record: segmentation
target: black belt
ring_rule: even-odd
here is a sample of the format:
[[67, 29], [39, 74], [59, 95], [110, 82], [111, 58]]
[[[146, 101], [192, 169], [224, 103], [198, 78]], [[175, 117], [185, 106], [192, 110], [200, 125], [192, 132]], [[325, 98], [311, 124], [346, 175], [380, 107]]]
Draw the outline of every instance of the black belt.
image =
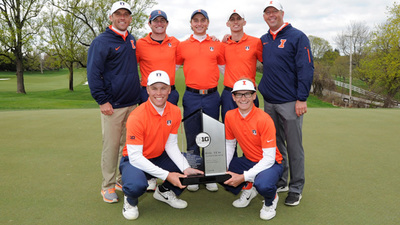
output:
[[[171, 85], [171, 90], [175, 90], [176, 89], [175, 85]], [[142, 88], [146, 88], [146, 86], [142, 86]]]
[[225, 86], [224, 85], [224, 90], [226, 90], [230, 92], [232, 92], [233, 88], [232, 88]]
[[201, 89], [201, 90], [188, 87], [186, 87], [186, 90], [191, 92], [196, 93], [203, 95], [205, 95], [213, 93], [217, 91], [217, 87], [216, 87], [209, 89]]

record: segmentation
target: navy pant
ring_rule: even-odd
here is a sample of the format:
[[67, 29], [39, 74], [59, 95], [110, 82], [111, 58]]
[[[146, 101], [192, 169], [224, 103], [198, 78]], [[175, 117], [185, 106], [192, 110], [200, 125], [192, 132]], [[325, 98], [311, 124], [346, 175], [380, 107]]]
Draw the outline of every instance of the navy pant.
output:
[[[120, 167], [121, 177], [123, 185], [123, 191], [126, 196], [128, 201], [130, 205], [134, 206], [138, 204], [138, 198], [146, 192], [148, 185], [147, 179], [153, 178], [152, 176], [130, 164], [128, 156], [121, 158]], [[149, 159], [152, 163], [161, 168], [170, 172], [177, 172], [182, 173], [179, 169], [175, 164], [168, 156], [164, 150], [163, 154], [156, 158]], [[173, 185], [165, 179], [163, 186], [172, 191], [178, 196], [182, 193], [184, 189], [181, 189]]]
[[[255, 177], [253, 185], [256, 189], [259, 194], [264, 197], [265, 202], [264, 204], [269, 207], [272, 203], [275, 197], [277, 189], [276, 184], [280, 178], [283, 171], [283, 168], [281, 164], [276, 163], [269, 168], [262, 171]], [[234, 157], [231, 162], [228, 170], [235, 173], [239, 174], [243, 174], [243, 172], [248, 170], [252, 168], [257, 163], [249, 160], [244, 156], [242, 157]], [[246, 182], [244, 182], [236, 187], [226, 185], [221, 183], [225, 188], [227, 190], [231, 192], [236, 195], [241, 191]]]
[[[220, 105], [220, 97], [218, 91], [210, 94], [203, 95], [195, 93], [189, 91], [185, 91], [182, 101], [184, 110], [184, 118], [199, 109], [202, 109], [204, 113], [217, 120], [219, 119], [219, 115], [220, 111], [219, 107]], [[195, 141], [196, 135], [200, 132], [196, 132], [202, 128], [196, 123], [184, 123], [185, 133], [187, 142], [187, 147], [188, 151], [193, 152], [194, 155], [200, 155], [200, 150]]]

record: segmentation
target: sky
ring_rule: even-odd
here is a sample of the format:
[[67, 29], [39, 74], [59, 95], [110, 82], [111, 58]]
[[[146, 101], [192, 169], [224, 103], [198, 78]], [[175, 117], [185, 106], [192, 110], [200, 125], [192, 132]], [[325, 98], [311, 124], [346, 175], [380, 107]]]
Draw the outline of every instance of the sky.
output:
[[[365, 22], [368, 27], [372, 30], [375, 26], [384, 22], [387, 20], [387, 7], [393, 7], [394, 0], [297, 0], [280, 0], [284, 10], [284, 21], [290, 23], [296, 28], [304, 32], [307, 36], [311, 35], [319, 37], [328, 41], [333, 48], [335, 48], [335, 37], [345, 31], [350, 24], [356, 22]], [[169, 22], [167, 30], [167, 34], [175, 37], [180, 40], [184, 40], [188, 38], [192, 32], [190, 28], [190, 17], [193, 12], [198, 9], [203, 9], [207, 12], [210, 19], [210, 24], [207, 34], [215, 36], [220, 39], [226, 34], [231, 33], [226, 24], [230, 12], [234, 9], [239, 9], [244, 12], [247, 23], [244, 29], [245, 33], [252, 36], [259, 37], [266, 33], [269, 29], [262, 16], [264, 8], [267, 4], [267, 0], [191, 0], [187, 1], [183, 0], [156, 0], [158, 4], [147, 10], [148, 15], [153, 10], [160, 9], [166, 12]], [[147, 33], [151, 31], [147, 24], [142, 32]]]

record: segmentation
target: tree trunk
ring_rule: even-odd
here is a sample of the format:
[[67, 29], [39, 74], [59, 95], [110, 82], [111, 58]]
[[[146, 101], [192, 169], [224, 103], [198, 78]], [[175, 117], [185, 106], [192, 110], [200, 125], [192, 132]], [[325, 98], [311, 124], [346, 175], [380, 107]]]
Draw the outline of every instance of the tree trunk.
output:
[[23, 74], [24, 70], [23, 65], [22, 53], [17, 49], [15, 53], [14, 53], [16, 57], [16, 67], [17, 85], [17, 93], [21, 93], [26, 94], [25, 88], [24, 85], [24, 79]]
[[74, 91], [73, 86], [73, 62], [69, 62], [67, 68], [68, 66], [69, 72], [69, 89], [70, 91]]

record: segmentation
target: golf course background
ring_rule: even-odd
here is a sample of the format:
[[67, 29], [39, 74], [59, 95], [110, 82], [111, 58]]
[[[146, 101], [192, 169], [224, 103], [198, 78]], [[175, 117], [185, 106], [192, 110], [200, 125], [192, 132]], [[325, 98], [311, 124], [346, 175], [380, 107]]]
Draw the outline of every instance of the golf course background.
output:
[[[208, 192], [203, 185], [197, 193], [185, 191], [180, 197], [188, 202], [188, 207], [182, 210], [174, 209], [167, 205], [154, 199], [151, 193], [147, 193], [139, 199], [139, 218], [135, 221], [126, 221], [122, 215], [122, 201], [115, 204], [107, 204], [103, 202], [100, 193], [101, 174], [100, 167], [101, 139], [100, 113], [97, 105], [91, 97], [85, 82], [85, 70], [78, 70], [74, 76], [75, 92], [68, 91], [68, 79], [66, 70], [50, 74], [29, 74], [25, 75], [26, 95], [16, 94], [16, 82], [14, 74], [0, 73], [0, 79], [11, 78], [7, 80], [0, 80], [0, 184], [2, 190], [0, 194], [0, 224], [286, 224], [400, 224], [399, 208], [400, 194], [400, 176], [397, 174], [400, 168], [400, 109], [352, 109], [334, 108], [313, 98], [309, 102], [309, 112], [304, 116], [303, 136], [306, 158], [306, 183], [301, 204], [296, 207], [288, 207], [283, 204], [286, 193], [281, 193], [276, 216], [272, 221], [262, 221], [259, 217], [259, 211], [262, 206], [262, 196], [257, 196], [246, 209], [235, 209], [231, 204], [237, 197], [221, 188], [215, 193]], [[183, 77], [177, 80], [177, 87], [183, 86]], [[117, 191], [121, 200], [124, 194]]]

